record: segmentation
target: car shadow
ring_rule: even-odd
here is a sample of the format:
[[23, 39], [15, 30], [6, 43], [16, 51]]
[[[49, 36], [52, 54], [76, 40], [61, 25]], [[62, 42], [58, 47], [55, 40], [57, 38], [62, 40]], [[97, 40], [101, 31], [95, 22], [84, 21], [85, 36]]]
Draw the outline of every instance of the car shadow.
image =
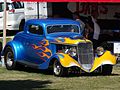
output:
[[[19, 66], [22, 68], [18, 68], [15, 70], [20, 71], [24, 71], [30, 73], [38, 73], [46, 75], [53, 75], [53, 70], [51, 69], [42, 70], [40, 69], [36, 69], [29, 67]], [[69, 74], [62, 77], [85, 77], [87, 76], [88, 77], [91, 76], [89, 77], [102, 76], [120, 76], [120, 74], [114, 73], [113, 73], [110, 75], [104, 75], [100, 73], [80, 73], [82, 74], [78, 73], [69, 73]]]
[[24, 71], [30, 73], [38, 73], [48, 75], [53, 75], [53, 71], [48, 69], [44, 70], [40, 69], [36, 69], [29, 67], [19, 66], [22, 68], [18, 68], [15, 70], [20, 71]]
[[[64, 78], [68, 77], [66, 78], [73, 77], [93, 77], [100, 76], [98, 77], [103, 76], [120, 76], [120, 74], [113, 73], [110, 75], [103, 75], [99, 73], [86, 73], [78, 74], [74, 73], [70, 73], [67, 75], [61, 77], [66, 77]], [[22, 69], [22, 71], [24, 71], [30, 73], [38, 73], [46, 75], [53, 75], [53, 71], [51, 70], [42, 70], [30, 68], [26, 67], [28, 68], [23, 69], [25, 70]], [[19, 71], [21, 71], [20, 69]]]
[[34, 80], [10, 80], [4, 81], [6, 80], [1, 80], [0, 83], [0, 90], [29, 90], [38, 89], [42, 88], [40, 89], [44, 89], [48, 86], [47, 85], [52, 83], [52, 82], [48, 80], [44, 81]]

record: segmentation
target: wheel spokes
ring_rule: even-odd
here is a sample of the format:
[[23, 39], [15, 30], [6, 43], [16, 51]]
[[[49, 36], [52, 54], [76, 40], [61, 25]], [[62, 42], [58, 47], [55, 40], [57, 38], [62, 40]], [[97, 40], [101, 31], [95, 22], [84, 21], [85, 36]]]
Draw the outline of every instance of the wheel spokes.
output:
[[54, 67], [54, 73], [57, 75], [59, 75], [61, 71], [61, 67], [59, 63], [57, 62], [55, 62]]
[[13, 56], [12, 52], [8, 52], [7, 55], [6, 61], [8, 66], [12, 66], [13, 64]]

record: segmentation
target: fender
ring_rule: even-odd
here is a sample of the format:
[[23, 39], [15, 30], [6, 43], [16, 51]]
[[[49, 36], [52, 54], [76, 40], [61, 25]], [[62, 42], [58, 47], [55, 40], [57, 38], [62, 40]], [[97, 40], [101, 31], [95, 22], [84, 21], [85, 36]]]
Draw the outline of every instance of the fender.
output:
[[17, 21], [19, 25], [21, 21], [25, 19], [25, 15], [20, 15], [17, 20]]
[[95, 61], [94, 61], [92, 69], [89, 71], [92, 72], [99, 67], [103, 65], [107, 65], [105, 64], [111, 65], [115, 65], [116, 63], [116, 56], [112, 55], [110, 51], [106, 51], [103, 55], [99, 57], [95, 57]]
[[23, 47], [21, 43], [17, 41], [11, 41], [9, 42], [8, 42], [2, 52], [2, 55], [4, 55], [4, 53], [7, 47], [10, 46], [12, 49], [14, 53], [14, 60], [20, 60], [24, 57], [23, 54], [24, 56], [24, 51]]
[[107, 64], [111, 65], [115, 65], [116, 63], [116, 57], [113, 55], [112, 55], [110, 51], [106, 51], [101, 57], [95, 57], [95, 59], [92, 67], [90, 71], [85, 70], [78, 62], [67, 54], [61, 53], [57, 53], [55, 56], [56, 59], [59, 60], [59, 61], [63, 67], [69, 67], [76, 66], [87, 72], [92, 72], [99, 67], [103, 65], [107, 65]]
[[[42, 63], [44, 64], [40, 64], [39, 68], [42, 69], [46, 69], [51, 65], [49, 64], [53, 61], [51, 60], [56, 60], [54, 59], [58, 60], [63, 67], [69, 67], [76, 66], [80, 67], [80, 66], [76, 60], [75, 60], [67, 54], [61, 53], [57, 53], [55, 54], [48, 60], [47, 61], [47, 62]], [[52, 64], [53, 64], [53, 63], [52, 62]], [[81, 68], [82, 68], [82, 67], [81, 66]]]
[[59, 58], [59, 60], [62, 66], [68, 68], [74, 66], [76, 66], [87, 72], [89, 72], [83, 68], [78, 62], [79, 61], [77, 61], [73, 58], [67, 54], [62, 53], [58, 53], [60, 54], [57, 54]]
[[48, 69], [49, 65], [50, 67], [50, 63], [53, 64], [53, 62], [51, 61], [55, 59], [59, 61], [59, 59], [58, 54], [55, 54], [52, 56], [47, 60], [45, 61], [47, 62], [45, 62], [41, 64], [40, 64], [38, 68], [41, 69]]
[[57, 53], [55, 56], [55, 58], [57, 58], [63, 67], [69, 67], [76, 66], [80, 67], [80, 66], [76, 60], [71, 57], [67, 54], [61, 53]]

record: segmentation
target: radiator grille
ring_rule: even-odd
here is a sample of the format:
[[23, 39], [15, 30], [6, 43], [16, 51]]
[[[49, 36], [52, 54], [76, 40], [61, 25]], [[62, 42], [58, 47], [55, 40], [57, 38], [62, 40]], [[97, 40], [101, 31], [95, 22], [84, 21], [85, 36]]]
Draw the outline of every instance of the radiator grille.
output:
[[91, 69], [93, 63], [94, 57], [93, 51], [93, 47], [92, 43], [80, 43], [78, 46], [78, 57], [79, 57], [78, 61], [81, 65], [82, 63], [83, 68], [90, 69]]

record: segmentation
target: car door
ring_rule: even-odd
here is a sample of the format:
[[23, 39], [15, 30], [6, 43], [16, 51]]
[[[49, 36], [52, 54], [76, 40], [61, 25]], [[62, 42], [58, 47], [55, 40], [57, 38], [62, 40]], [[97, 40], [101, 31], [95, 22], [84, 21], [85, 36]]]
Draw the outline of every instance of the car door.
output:
[[38, 25], [29, 25], [29, 28], [28, 33], [26, 39], [27, 37], [26, 46], [26, 58], [28, 62], [36, 64], [40, 64], [44, 62], [46, 61], [42, 58], [42, 53], [44, 49], [44, 46], [43, 48], [45, 41], [45, 36], [44, 35], [42, 26]]

